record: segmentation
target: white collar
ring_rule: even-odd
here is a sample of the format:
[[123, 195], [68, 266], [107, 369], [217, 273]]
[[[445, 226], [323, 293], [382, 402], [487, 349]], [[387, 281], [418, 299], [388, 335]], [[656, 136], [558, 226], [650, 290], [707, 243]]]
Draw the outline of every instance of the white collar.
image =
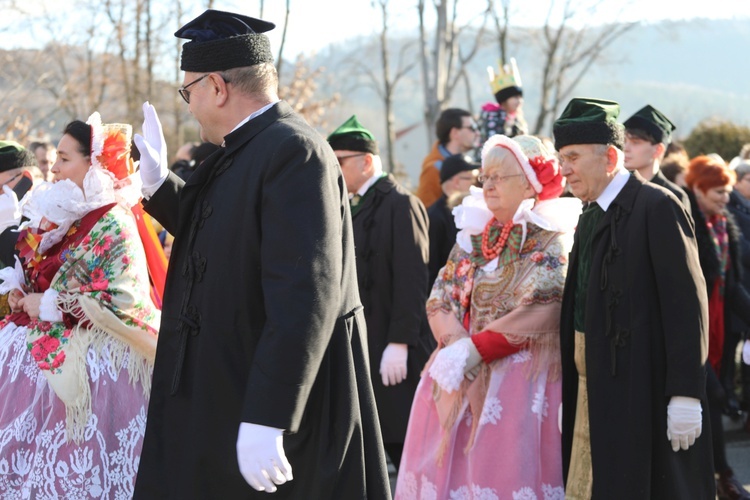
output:
[[617, 168], [616, 174], [597, 199], [596, 202], [605, 212], [613, 201], [623, 188], [627, 182], [631, 174], [623, 167], [621, 166]]
[[[265, 112], [269, 109], [281, 100], [277, 100], [264, 106], [258, 110], [254, 112], [237, 124], [228, 135], [238, 129], [246, 123], [252, 119], [260, 115]], [[225, 142], [223, 142], [221, 147], [225, 146]]]

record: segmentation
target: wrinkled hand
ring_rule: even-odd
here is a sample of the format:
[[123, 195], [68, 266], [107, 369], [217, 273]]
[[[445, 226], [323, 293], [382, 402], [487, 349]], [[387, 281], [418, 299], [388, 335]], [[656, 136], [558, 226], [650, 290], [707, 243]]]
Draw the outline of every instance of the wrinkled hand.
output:
[[3, 187], [3, 194], [0, 194], [0, 232], [19, 223], [21, 218], [21, 213], [18, 198], [15, 192], [9, 187], [9, 186], [5, 185]]
[[[39, 318], [41, 299], [42, 301], [43, 294], [39, 293], [31, 293], [19, 299], [17, 305], [32, 318]], [[10, 304], [10, 296], [9, 298], [9, 306]]]
[[673, 396], [668, 404], [667, 437], [671, 442], [673, 450], [676, 452], [680, 449], [687, 450], [701, 434], [702, 428], [702, 411], [700, 400], [693, 398], [681, 396]]
[[163, 134], [162, 127], [155, 109], [147, 100], [143, 105], [144, 120], [143, 125], [143, 136], [135, 134], [134, 141], [141, 155], [139, 169], [144, 188], [149, 188], [158, 184], [167, 177], [168, 173], [167, 151], [166, 142]]
[[744, 363], [750, 365], [750, 339], [745, 341], [743, 346], [742, 353], [742, 358]]
[[386, 347], [381, 358], [380, 371], [383, 385], [387, 386], [392, 385], [396, 385], [406, 379], [407, 373], [408, 345], [400, 343], [389, 343]]
[[242, 422], [240, 425], [236, 447], [238, 464], [241, 474], [249, 485], [256, 490], [271, 493], [277, 491], [276, 485], [281, 485], [293, 479], [291, 466], [286, 457], [283, 447], [283, 430], [266, 426]]

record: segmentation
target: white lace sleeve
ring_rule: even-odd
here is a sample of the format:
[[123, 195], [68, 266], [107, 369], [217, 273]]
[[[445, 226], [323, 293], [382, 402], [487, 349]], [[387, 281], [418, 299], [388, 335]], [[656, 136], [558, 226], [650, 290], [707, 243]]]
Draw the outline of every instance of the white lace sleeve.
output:
[[58, 322], [62, 321], [63, 317], [62, 313], [57, 305], [57, 298], [59, 293], [51, 288], [44, 292], [44, 293], [40, 303], [40, 308], [39, 319], [50, 322]]
[[451, 345], [440, 350], [429, 369], [429, 374], [442, 389], [449, 393], [458, 390], [464, 378], [464, 369], [470, 354], [468, 347], [462, 342], [456, 342]]

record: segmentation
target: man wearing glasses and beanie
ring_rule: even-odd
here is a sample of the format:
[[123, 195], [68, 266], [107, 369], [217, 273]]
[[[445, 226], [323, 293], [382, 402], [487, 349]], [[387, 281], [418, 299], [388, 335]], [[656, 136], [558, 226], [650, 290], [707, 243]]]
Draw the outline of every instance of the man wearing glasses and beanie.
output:
[[145, 103], [143, 135], [134, 139], [140, 151], [145, 208], [175, 237], [167, 280], [144, 444], [135, 491], [135, 499], [267, 498], [267, 492], [278, 498], [390, 498], [390, 492], [368, 364], [365, 325], [358, 293], [348, 194], [334, 154], [321, 136], [277, 96], [278, 81], [266, 33], [274, 24], [234, 13], [208, 10], [178, 30], [175, 36], [191, 40], [183, 46], [181, 69], [186, 72], [180, 93], [201, 126], [201, 139], [223, 146], [197, 167], [186, 183], [169, 172], [163, 133], [154, 108]]

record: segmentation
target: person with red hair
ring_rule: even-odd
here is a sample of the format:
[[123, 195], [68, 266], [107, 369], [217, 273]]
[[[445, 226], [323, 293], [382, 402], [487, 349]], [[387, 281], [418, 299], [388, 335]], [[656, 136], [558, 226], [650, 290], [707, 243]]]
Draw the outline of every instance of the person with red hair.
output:
[[750, 494], [736, 478], [727, 461], [722, 420], [722, 410], [727, 396], [718, 379], [721, 368], [727, 314], [732, 311], [745, 321], [750, 323], [750, 296], [741, 284], [740, 247], [741, 234], [732, 216], [726, 209], [736, 176], [721, 160], [707, 156], [697, 156], [690, 161], [685, 179], [688, 188], [687, 193], [691, 203], [701, 267], [704, 275], [709, 299], [709, 325], [707, 383], [715, 471], [718, 475], [717, 490], [719, 498], [736, 499], [750, 499]]

